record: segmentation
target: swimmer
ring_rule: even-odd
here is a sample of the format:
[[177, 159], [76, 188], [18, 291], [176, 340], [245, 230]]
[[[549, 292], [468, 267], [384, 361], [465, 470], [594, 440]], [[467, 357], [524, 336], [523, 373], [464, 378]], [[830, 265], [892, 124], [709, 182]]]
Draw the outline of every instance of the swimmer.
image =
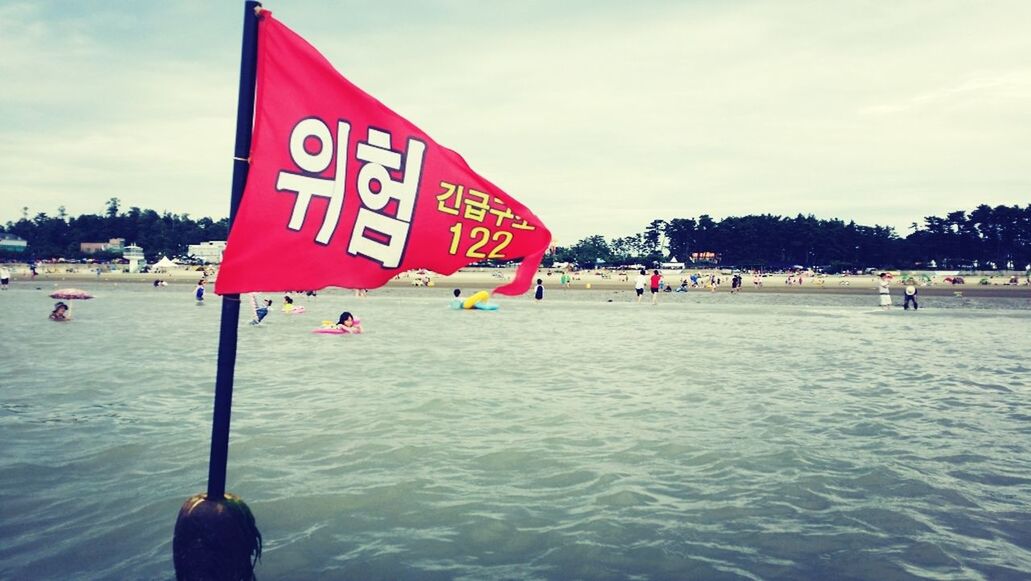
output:
[[202, 302], [204, 300], [205, 286], [205, 279], [200, 279], [198, 284], [194, 291], [195, 297], [198, 302]]
[[269, 314], [271, 307], [273, 303], [271, 299], [265, 299], [263, 302], [265, 305], [256, 309], [257, 316], [257, 320], [259, 323]]
[[262, 300], [261, 306], [258, 305], [256, 293], [250, 293], [250, 297], [255, 316], [250, 323], [253, 325], [259, 325], [265, 317], [269, 314], [271, 308], [272, 302], [271, 300], [267, 299]]
[[542, 279], [537, 278], [536, 282], [536, 286], [535, 293], [534, 297], [537, 302], [542, 301], [544, 293], [544, 288], [542, 283]]
[[55, 321], [71, 321], [71, 316], [69, 312], [69, 308], [67, 304], [63, 302], [57, 302], [54, 307], [53, 311], [49, 314], [49, 319]]
[[351, 313], [346, 311], [341, 314], [335, 327], [353, 334], [362, 334], [362, 326], [354, 318]]
[[463, 301], [460, 297], [461, 293], [460, 289], [457, 288], [453, 290], [453, 298], [450, 303], [450, 307], [453, 309], [463, 309]]
[[285, 312], [292, 312], [294, 308], [294, 302], [292, 298], [288, 295], [284, 295], [284, 303], [281, 309]]

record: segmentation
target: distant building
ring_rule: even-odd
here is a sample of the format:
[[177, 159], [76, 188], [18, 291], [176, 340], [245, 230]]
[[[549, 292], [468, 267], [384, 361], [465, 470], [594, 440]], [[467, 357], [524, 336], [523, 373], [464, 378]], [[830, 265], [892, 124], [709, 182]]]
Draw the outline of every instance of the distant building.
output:
[[695, 252], [690, 254], [690, 260], [694, 263], [708, 263], [715, 264], [719, 263], [720, 255], [714, 252]]
[[142, 248], [134, 244], [130, 244], [132, 245], [125, 246], [123, 250], [123, 258], [131, 261], [134, 260], [140, 261], [144, 260], [144, 253]]
[[24, 252], [27, 247], [27, 241], [14, 234], [0, 233], [0, 251], [17, 252]]
[[213, 264], [217, 264], [222, 262], [222, 256], [226, 246], [226, 241], [210, 241], [188, 246], [188, 254], [201, 260], [206, 263]]
[[134, 273], [139, 272], [141, 264], [146, 264], [143, 249], [135, 244], [131, 244], [123, 248], [123, 258], [129, 261], [129, 272]]
[[97, 252], [115, 252], [122, 251], [125, 245], [125, 238], [113, 238], [106, 242], [86, 242], [80, 243], [80, 252], [87, 254], [93, 254]]

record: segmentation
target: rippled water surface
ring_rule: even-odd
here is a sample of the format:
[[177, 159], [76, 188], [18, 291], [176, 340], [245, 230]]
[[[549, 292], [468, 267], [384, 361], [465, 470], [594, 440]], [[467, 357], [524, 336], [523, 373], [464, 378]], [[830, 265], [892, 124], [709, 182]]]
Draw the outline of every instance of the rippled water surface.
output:
[[[397, 289], [358, 300], [341, 291], [307, 302], [304, 316], [272, 314], [267, 326], [241, 328], [228, 487], [248, 500], [266, 540], [261, 579], [1027, 579], [1031, 574], [1031, 317], [1027, 299], [926, 299], [920, 313], [876, 311], [874, 296], [668, 294], [660, 307], [631, 304], [629, 293], [550, 292], [544, 304], [503, 298], [498, 312], [454, 312], [444, 308], [449, 291]], [[171, 534], [178, 507], [205, 485], [219, 308], [216, 297], [197, 308], [187, 287], [96, 287], [97, 300], [76, 304], [74, 323], [56, 324], [44, 320], [52, 302], [32, 287], [21, 286], [0, 295], [4, 344], [0, 359], [0, 579], [171, 579]], [[369, 332], [359, 337], [311, 335], [308, 330], [345, 309], [358, 313]]]

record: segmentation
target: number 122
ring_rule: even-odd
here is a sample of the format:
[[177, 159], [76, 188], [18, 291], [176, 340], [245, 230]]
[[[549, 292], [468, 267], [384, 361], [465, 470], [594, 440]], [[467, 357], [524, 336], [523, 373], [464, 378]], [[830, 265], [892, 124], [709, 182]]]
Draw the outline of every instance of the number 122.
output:
[[[489, 258], [495, 259], [506, 258], [501, 252], [512, 242], [513, 234], [506, 231], [497, 231], [492, 236], [489, 229], [485, 227], [479, 226], [471, 229], [468, 236], [475, 241], [465, 253], [465, 257], [478, 259]], [[457, 222], [449, 230], [452, 234], [452, 238], [449, 253], [457, 256], [462, 235], [462, 222]], [[479, 251], [491, 241], [497, 243], [488, 254]]]

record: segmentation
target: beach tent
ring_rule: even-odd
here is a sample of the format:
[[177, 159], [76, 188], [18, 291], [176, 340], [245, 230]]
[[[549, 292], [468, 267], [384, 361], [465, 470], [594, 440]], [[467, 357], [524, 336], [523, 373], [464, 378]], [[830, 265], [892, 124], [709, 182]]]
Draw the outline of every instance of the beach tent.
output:
[[162, 268], [166, 269], [175, 267], [176, 263], [170, 260], [167, 256], [163, 256], [161, 260], [157, 262], [154, 266], [154, 268]]
[[682, 270], [686, 267], [684, 263], [677, 260], [676, 257], [671, 257], [669, 261], [661, 263], [660, 267], [664, 269], [673, 269]]

